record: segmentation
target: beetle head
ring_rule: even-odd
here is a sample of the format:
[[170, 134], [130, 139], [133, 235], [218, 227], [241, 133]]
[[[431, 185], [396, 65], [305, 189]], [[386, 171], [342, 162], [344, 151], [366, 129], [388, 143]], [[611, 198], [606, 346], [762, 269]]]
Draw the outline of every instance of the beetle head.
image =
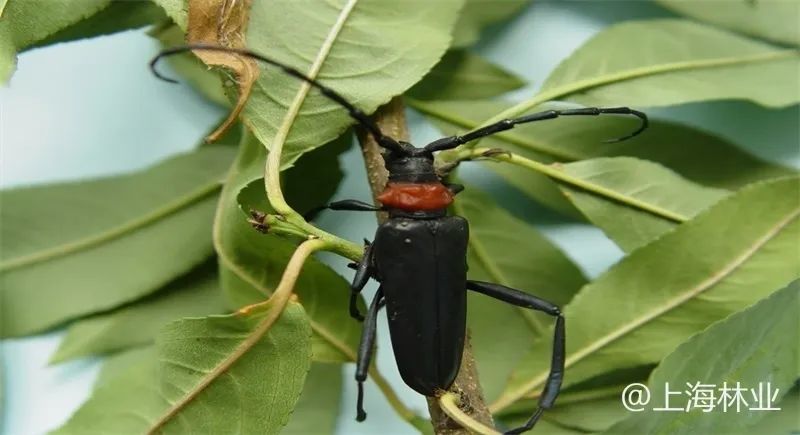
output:
[[389, 172], [389, 179], [393, 182], [420, 183], [440, 181], [435, 171], [433, 154], [425, 149], [415, 147], [411, 144], [407, 142], [399, 141], [403, 151], [387, 150], [383, 153], [386, 168]]

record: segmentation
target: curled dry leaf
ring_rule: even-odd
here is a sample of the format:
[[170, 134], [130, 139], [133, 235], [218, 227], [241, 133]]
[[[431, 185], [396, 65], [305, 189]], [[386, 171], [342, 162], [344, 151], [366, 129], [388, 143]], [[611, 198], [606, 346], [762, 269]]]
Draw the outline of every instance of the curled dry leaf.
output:
[[[217, 45], [233, 48], [245, 48], [245, 32], [249, 17], [250, 1], [220, 0], [189, 0], [188, 15], [187, 42]], [[227, 118], [218, 128], [207, 137], [208, 142], [216, 141], [236, 122], [250, 95], [253, 85], [259, 74], [259, 70], [255, 61], [235, 54], [215, 51], [196, 51], [195, 54], [209, 66], [218, 66], [223, 67], [231, 71], [235, 79], [238, 90], [237, 102]]]

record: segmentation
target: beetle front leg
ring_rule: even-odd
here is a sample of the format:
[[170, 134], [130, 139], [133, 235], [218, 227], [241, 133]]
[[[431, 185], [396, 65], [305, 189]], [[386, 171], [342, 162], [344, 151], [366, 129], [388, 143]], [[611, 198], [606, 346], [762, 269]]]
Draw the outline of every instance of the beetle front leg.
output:
[[363, 201], [352, 199], [347, 199], [333, 202], [325, 205], [316, 207], [305, 213], [303, 218], [307, 221], [313, 220], [320, 212], [324, 210], [347, 211], [371, 211], [375, 212], [380, 211], [384, 211], [382, 207], [378, 207], [372, 204]]
[[374, 297], [368, 310], [367, 316], [363, 326], [361, 339], [358, 350], [357, 363], [355, 378], [358, 386], [357, 411], [357, 415], [356, 420], [360, 422], [366, 420], [366, 413], [363, 408], [363, 401], [364, 397], [363, 384], [367, 377], [370, 364], [374, 351], [374, 345], [376, 336], [377, 318], [378, 313], [383, 304], [383, 293], [380, 287]]
[[523, 426], [504, 432], [508, 434], [518, 434], [532, 429], [545, 410], [552, 407], [559, 393], [563, 378], [565, 358], [565, 320], [559, 308], [555, 305], [549, 302], [518, 290], [497, 284], [478, 281], [467, 281], [467, 288], [505, 302], [518, 306], [544, 312], [552, 316], [556, 317], [551, 364], [550, 372], [546, 382], [544, 391], [540, 397], [538, 407], [528, 421]]
[[365, 240], [366, 247], [364, 255], [355, 268], [356, 272], [353, 280], [350, 286], [351, 288], [351, 292], [349, 304], [350, 316], [360, 321], [364, 321], [364, 316], [359, 312], [357, 307], [358, 295], [361, 292], [368, 282], [371, 276], [370, 269], [372, 262], [372, 244]]

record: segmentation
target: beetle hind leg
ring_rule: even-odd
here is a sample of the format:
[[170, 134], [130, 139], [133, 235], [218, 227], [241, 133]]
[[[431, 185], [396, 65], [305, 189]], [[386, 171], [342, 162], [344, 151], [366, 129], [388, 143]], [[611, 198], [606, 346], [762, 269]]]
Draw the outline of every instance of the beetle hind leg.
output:
[[379, 288], [369, 307], [363, 327], [362, 335], [358, 350], [357, 363], [355, 378], [358, 387], [357, 410], [357, 415], [356, 420], [360, 422], [366, 420], [366, 413], [363, 407], [364, 393], [363, 384], [366, 380], [371, 360], [374, 353], [374, 345], [376, 336], [377, 320], [377, 316], [380, 309], [383, 305], [383, 293], [381, 288]]
[[537, 409], [524, 425], [506, 432], [504, 434], [519, 434], [532, 429], [545, 410], [552, 408], [559, 393], [564, 374], [565, 352], [565, 319], [557, 306], [544, 300], [518, 290], [497, 284], [475, 281], [467, 281], [467, 288], [505, 302], [518, 306], [546, 313], [556, 318], [550, 372], [546, 381], [544, 391], [540, 397]]

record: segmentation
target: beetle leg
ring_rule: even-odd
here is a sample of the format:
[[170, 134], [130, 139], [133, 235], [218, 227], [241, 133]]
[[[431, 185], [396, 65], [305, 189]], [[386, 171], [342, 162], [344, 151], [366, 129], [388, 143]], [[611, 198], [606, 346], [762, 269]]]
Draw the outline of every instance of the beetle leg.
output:
[[550, 373], [547, 379], [544, 391], [539, 400], [538, 407], [528, 421], [523, 426], [504, 432], [508, 434], [518, 434], [532, 429], [545, 410], [552, 407], [558, 395], [563, 378], [565, 355], [565, 320], [559, 308], [555, 305], [549, 302], [521, 291], [497, 284], [468, 280], [467, 288], [505, 302], [518, 306], [544, 312], [552, 316], [556, 317]]
[[364, 321], [364, 317], [358, 310], [357, 304], [358, 296], [368, 282], [371, 276], [370, 271], [370, 267], [372, 263], [372, 244], [366, 241], [366, 247], [364, 255], [359, 263], [357, 263], [355, 276], [351, 284], [351, 292], [349, 306], [350, 316], [360, 321]]
[[448, 190], [454, 195], [456, 195], [464, 190], [464, 186], [462, 184], [452, 183], [443, 183]]
[[327, 209], [341, 211], [371, 211], [375, 212], [379, 211], [383, 211], [383, 207], [378, 207], [372, 204], [363, 201], [352, 199], [343, 200], [332, 202], [326, 205], [316, 207], [305, 213], [304, 217], [306, 221], [312, 220], [320, 212]]
[[377, 318], [378, 313], [383, 304], [383, 293], [380, 287], [374, 297], [368, 311], [366, 319], [364, 323], [361, 339], [358, 350], [357, 365], [355, 377], [358, 387], [357, 410], [356, 421], [364, 421], [366, 418], [366, 413], [363, 408], [363, 401], [364, 397], [363, 384], [367, 377], [370, 364], [374, 351], [374, 344], [376, 336]]

